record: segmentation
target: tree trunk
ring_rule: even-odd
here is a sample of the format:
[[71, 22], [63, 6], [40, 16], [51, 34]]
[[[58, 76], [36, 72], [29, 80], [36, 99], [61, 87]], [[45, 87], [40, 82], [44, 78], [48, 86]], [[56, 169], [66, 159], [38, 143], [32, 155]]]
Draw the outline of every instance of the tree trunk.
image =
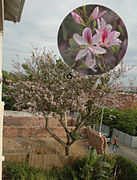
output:
[[65, 156], [69, 156], [70, 154], [70, 146], [66, 146], [65, 149]]

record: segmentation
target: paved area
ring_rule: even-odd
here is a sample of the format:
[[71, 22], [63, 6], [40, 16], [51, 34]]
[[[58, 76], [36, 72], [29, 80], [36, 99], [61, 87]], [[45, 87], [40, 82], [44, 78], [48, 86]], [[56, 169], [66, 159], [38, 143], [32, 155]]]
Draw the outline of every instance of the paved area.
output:
[[119, 148], [117, 148], [114, 150], [112, 150], [112, 144], [107, 146], [109, 147], [108, 148], [107, 153], [109, 154], [113, 154], [113, 153], [122, 155], [132, 160], [137, 163], [137, 148], [130, 148], [120, 143], [119, 144]]

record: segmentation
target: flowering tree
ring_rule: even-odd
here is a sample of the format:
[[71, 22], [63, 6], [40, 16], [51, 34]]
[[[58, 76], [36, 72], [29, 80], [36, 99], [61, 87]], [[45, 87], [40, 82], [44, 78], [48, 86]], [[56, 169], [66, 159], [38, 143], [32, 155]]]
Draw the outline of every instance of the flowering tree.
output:
[[[62, 145], [65, 149], [66, 155], [69, 155], [69, 150], [71, 145], [78, 139], [78, 135], [81, 128], [85, 125], [94, 123], [94, 116], [98, 114], [101, 105], [106, 103], [108, 99], [113, 101], [113, 105], [112, 103], [111, 106], [116, 106], [118, 99], [112, 98], [117, 91], [121, 87], [121, 83], [116, 81], [126, 70], [123, 66], [118, 69], [100, 76], [87, 76], [74, 71], [60, 60], [56, 60], [56, 56], [51, 53], [45, 53], [45, 49], [40, 53], [37, 48], [35, 50], [30, 58], [25, 63], [21, 65], [18, 63], [15, 64], [16, 72], [14, 72], [14, 77], [16, 78], [16, 82], [10, 82], [10, 88], [15, 90], [10, 93], [10, 97], [15, 97], [16, 101], [15, 107], [19, 110], [25, 108], [26, 110], [35, 114], [36, 115], [42, 115], [45, 119], [46, 123], [45, 127], [49, 134]], [[61, 139], [55, 134], [53, 133], [48, 124], [49, 120], [49, 116], [47, 115], [53, 112], [59, 115], [59, 121], [66, 133], [66, 142]], [[74, 129], [70, 130], [67, 128], [63, 120], [63, 116], [65, 112], [78, 112], [79, 116], [75, 125]], [[73, 77], [68, 80], [67, 75], [69, 74]]]

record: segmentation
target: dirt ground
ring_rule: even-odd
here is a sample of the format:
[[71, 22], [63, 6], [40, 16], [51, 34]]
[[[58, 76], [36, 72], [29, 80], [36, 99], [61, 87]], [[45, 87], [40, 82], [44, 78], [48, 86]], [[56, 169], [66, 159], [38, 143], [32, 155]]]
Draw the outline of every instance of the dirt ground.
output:
[[[32, 152], [39, 154], [57, 154], [64, 155], [65, 153], [64, 147], [52, 138], [47, 137], [31, 138], [11, 137], [4, 137], [3, 142], [3, 154], [13, 153], [17, 153]], [[73, 144], [70, 151], [72, 156], [85, 156], [88, 152], [88, 144], [86, 140], [79, 140]], [[66, 140], [64, 139], [63, 139], [64, 141]]]

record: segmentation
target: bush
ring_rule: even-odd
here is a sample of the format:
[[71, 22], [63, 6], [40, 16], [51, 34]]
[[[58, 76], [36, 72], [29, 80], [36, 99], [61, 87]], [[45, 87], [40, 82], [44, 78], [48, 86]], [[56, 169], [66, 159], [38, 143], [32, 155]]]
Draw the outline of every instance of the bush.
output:
[[107, 107], [104, 111], [103, 119], [103, 123], [109, 126], [110, 126], [110, 134], [112, 133], [112, 129], [115, 128], [124, 132], [131, 135], [136, 136], [137, 136], [137, 108], [129, 108], [122, 111], [114, 109], [115, 110], [107, 109]]
[[38, 180], [38, 174], [39, 176], [39, 180], [43, 180], [43, 179], [45, 180], [45, 176], [46, 172], [48, 174], [47, 170], [44, 174], [44, 171], [41, 169], [34, 168], [29, 166], [28, 163], [23, 163], [9, 162], [9, 161], [4, 163], [3, 174], [3, 179], [10, 180]]
[[116, 158], [117, 172], [117, 176], [118, 180], [137, 180], [137, 164], [129, 159], [120, 155], [116, 155], [115, 160]]
[[63, 169], [58, 168], [54, 168], [50, 170], [44, 170], [40, 168], [38, 168], [30, 167], [28, 163], [23, 163], [11, 162], [7, 161], [9, 162], [4, 162], [3, 169], [3, 180], [64, 180], [64, 173]]

